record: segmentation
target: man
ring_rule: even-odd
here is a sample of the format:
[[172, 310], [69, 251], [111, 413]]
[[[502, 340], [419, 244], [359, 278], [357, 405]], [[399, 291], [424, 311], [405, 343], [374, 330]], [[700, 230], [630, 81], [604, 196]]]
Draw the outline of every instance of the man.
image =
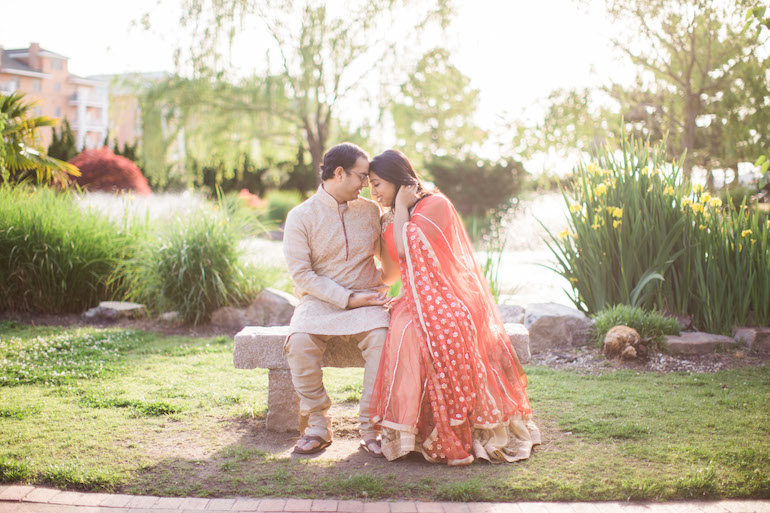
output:
[[321, 172], [322, 183], [315, 195], [290, 211], [285, 224], [283, 249], [289, 272], [293, 279], [300, 302], [292, 318], [285, 348], [294, 386], [300, 399], [300, 412], [308, 426], [294, 448], [295, 453], [310, 454], [326, 449], [332, 442], [331, 417], [329, 413], [331, 402], [323, 384], [322, 357], [328, 341], [336, 336], [358, 346], [365, 360], [364, 387], [360, 403], [359, 419], [362, 447], [374, 456], [382, 456], [376, 431], [369, 420], [369, 403], [389, 322], [389, 314], [385, 308], [387, 287], [373, 260], [380, 236], [379, 208], [373, 201], [358, 197], [362, 188], [368, 185], [369, 156], [359, 147], [350, 143], [342, 143], [332, 148], [325, 154]]

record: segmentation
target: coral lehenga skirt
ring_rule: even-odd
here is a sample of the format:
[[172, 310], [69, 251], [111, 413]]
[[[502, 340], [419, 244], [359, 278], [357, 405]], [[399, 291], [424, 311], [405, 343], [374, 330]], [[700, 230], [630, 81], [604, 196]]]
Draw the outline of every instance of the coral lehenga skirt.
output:
[[387, 459], [394, 460], [414, 451], [420, 452], [428, 461], [453, 465], [468, 464], [479, 458], [494, 462], [511, 462], [529, 458], [533, 447], [540, 443], [540, 434], [532, 419], [526, 388], [527, 380], [505, 330], [485, 279], [473, 255], [471, 245], [458, 215], [446, 197], [438, 193], [419, 200], [401, 235], [405, 242], [405, 258], [399, 260], [394, 243], [393, 224], [388, 225], [383, 234], [388, 253], [401, 266], [402, 294], [394, 303], [388, 335], [383, 351], [371, 402], [371, 418], [382, 429], [382, 450]]

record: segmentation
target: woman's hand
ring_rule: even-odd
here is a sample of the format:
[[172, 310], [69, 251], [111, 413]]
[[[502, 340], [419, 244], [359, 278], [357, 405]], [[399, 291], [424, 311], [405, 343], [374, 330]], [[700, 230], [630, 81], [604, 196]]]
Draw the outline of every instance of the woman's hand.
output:
[[416, 203], [419, 198], [418, 192], [418, 185], [402, 186], [398, 191], [395, 202], [396, 210], [402, 209], [407, 211]]

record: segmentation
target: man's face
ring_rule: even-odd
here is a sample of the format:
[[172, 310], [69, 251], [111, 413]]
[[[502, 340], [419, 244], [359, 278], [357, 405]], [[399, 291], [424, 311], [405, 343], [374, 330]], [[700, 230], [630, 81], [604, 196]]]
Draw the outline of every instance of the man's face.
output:
[[359, 157], [353, 167], [347, 172], [342, 173], [343, 179], [340, 187], [340, 191], [347, 201], [351, 201], [357, 199], [362, 189], [368, 186], [368, 179], [369, 161], [365, 158]]

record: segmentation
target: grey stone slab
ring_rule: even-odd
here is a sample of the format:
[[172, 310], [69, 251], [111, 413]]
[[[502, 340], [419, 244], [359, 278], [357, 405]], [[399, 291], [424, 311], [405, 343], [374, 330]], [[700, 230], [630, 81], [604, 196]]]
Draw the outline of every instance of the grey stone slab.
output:
[[678, 336], [667, 336], [663, 339], [673, 354], [679, 354], [694, 355], [714, 353], [718, 351], [737, 347], [738, 343], [735, 339], [731, 337], [700, 332], [689, 332], [682, 333]]
[[538, 303], [527, 305], [524, 321], [524, 325], [529, 331], [531, 353], [536, 353], [562, 347], [571, 347], [585, 345], [589, 340], [593, 322], [581, 312], [576, 309], [554, 303]]
[[22, 500], [25, 496], [33, 491], [35, 487], [29, 486], [12, 485], [12, 486], [7, 487], [4, 491], [0, 492], [0, 501], [18, 501]]

